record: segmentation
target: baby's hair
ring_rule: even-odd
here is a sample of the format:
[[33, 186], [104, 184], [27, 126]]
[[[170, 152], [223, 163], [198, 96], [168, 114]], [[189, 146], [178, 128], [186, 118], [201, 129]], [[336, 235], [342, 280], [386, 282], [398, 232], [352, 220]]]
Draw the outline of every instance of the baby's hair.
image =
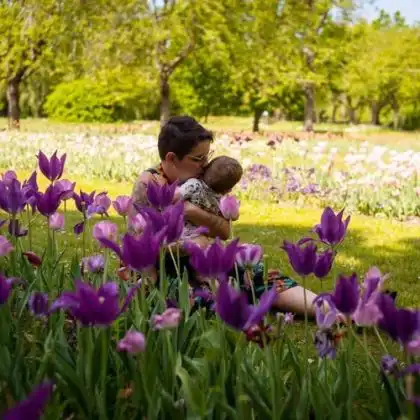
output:
[[230, 191], [241, 179], [243, 172], [242, 166], [240, 164], [237, 160], [226, 156], [219, 156], [214, 159], [206, 166], [203, 178], [204, 182], [217, 193], [224, 194]]

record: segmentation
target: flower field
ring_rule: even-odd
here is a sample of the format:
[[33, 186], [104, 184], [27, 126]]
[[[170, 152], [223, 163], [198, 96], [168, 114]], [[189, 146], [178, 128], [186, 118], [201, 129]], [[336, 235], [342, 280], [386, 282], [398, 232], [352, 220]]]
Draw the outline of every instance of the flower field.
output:
[[[215, 142], [214, 149], [219, 154], [227, 154], [238, 159], [244, 165], [245, 173], [239, 193], [247, 198], [290, 201], [298, 206], [307, 205], [322, 207], [329, 205], [368, 215], [401, 220], [420, 216], [420, 150], [394, 150], [388, 146], [372, 144], [365, 142], [350, 142], [350, 146], [341, 144], [337, 148], [334, 142], [322, 141], [295, 141], [283, 135], [275, 134], [249, 141], [248, 136], [236, 136], [221, 134]], [[68, 163], [68, 175], [88, 179], [112, 180], [117, 182], [132, 181], [141, 169], [155, 164], [155, 136], [129, 133], [83, 133], [71, 131], [67, 133], [54, 132], [11, 134], [6, 132], [0, 133], [0, 145], [6, 152], [0, 158], [0, 169], [13, 167], [17, 170], [30, 171], [34, 169], [34, 157], [40, 149], [51, 154], [55, 149], [72, 151]], [[15, 147], [8, 147], [11, 141]]]
[[[212, 281], [212, 291], [191, 290], [187, 278], [178, 271], [176, 280], [178, 293], [171, 292], [165, 270], [160, 270], [157, 287], [148, 269], [169, 254], [177, 262], [177, 242], [182, 241], [183, 203], [170, 204], [169, 191], [158, 188], [148, 192], [150, 207], [139, 210], [135, 220], [129, 217], [131, 183], [139, 171], [154, 164], [154, 136], [65, 133], [21, 134], [0, 133], [2, 179], [0, 183], [0, 356], [0, 411], [6, 419], [69, 418], [87, 419], [158, 418], [300, 419], [313, 418], [417, 418], [420, 414], [420, 315], [418, 309], [416, 255], [405, 255], [406, 245], [396, 242], [416, 238], [420, 233], [415, 225], [403, 238], [393, 232], [404, 227], [400, 222], [350, 214], [356, 212], [399, 218], [418, 215], [418, 152], [400, 152], [363, 144], [353, 150], [336, 149], [328, 143], [295, 142], [273, 137], [246, 142], [222, 136], [215, 142], [215, 151], [238, 158], [245, 168], [245, 177], [236, 192], [241, 199], [241, 221], [233, 226], [243, 245], [233, 240], [204, 251], [190, 246], [194, 268]], [[267, 290], [259, 301], [249, 305], [237, 289], [236, 278], [226, 279], [226, 273], [236, 266], [247, 271], [262, 252], [264, 247], [266, 266], [281, 263], [286, 273], [311, 288], [324, 292], [317, 301], [315, 325], [272, 310], [276, 289]], [[288, 229], [306, 212], [312, 216], [300, 228]], [[387, 289], [398, 289], [397, 302]], [[126, 233], [127, 219], [136, 232]], [[397, 250], [384, 247], [384, 240], [396, 246]], [[345, 210], [344, 216], [326, 206]]]

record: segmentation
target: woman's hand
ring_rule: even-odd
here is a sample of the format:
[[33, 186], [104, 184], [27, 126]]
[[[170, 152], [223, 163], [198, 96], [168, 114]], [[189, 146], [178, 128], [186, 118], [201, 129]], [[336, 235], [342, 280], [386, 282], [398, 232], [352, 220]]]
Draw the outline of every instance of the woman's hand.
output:
[[228, 239], [230, 235], [230, 229], [229, 222], [224, 218], [210, 213], [189, 202], [185, 202], [184, 212], [186, 219], [196, 226], [203, 226], [209, 228], [209, 236], [214, 237], [219, 237], [224, 240]]

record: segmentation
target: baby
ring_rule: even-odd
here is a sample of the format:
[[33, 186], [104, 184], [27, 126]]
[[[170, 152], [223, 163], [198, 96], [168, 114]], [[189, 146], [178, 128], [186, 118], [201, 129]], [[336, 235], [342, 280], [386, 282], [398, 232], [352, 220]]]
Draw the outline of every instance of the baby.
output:
[[[201, 179], [192, 178], [188, 180], [179, 187], [179, 193], [183, 200], [188, 201], [206, 211], [217, 215], [221, 215], [219, 203], [222, 196], [231, 192], [232, 188], [239, 182], [243, 174], [243, 170], [239, 162], [232, 158], [225, 156], [221, 156], [214, 159], [205, 167], [203, 175]], [[197, 227], [188, 222], [185, 226], [184, 234], [187, 238], [192, 236]]]

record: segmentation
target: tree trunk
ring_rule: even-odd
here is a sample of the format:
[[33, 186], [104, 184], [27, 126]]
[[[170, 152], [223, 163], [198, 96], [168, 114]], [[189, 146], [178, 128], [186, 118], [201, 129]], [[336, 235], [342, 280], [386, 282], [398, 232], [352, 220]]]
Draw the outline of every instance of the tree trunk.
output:
[[353, 107], [348, 106], [348, 111], [349, 123], [352, 124], [356, 124], [356, 109]]
[[306, 85], [304, 89], [305, 97], [304, 121], [304, 127], [305, 131], [309, 132], [313, 131], [314, 120], [315, 102], [314, 93], [314, 89], [313, 85]]
[[169, 77], [165, 74], [161, 74], [160, 83], [160, 98], [161, 102], [160, 107], [160, 123], [162, 127], [167, 121], [170, 117], [170, 92]]
[[332, 115], [331, 120], [333, 124], [337, 123], [337, 114], [339, 106], [336, 102], [333, 104]]
[[398, 102], [394, 99], [392, 100], [393, 118], [393, 128], [394, 130], [398, 130], [400, 125], [399, 107], [399, 106]]
[[253, 132], [259, 132], [259, 125], [263, 110], [258, 108], [254, 110], [253, 125]]
[[7, 88], [6, 92], [8, 105], [8, 121], [9, 129], [20, 129], [20, 108], [19, 101], [20, 97], [19, 86], [21, 79], [15, 77], [10, 79], [7, 84]]
[[381, 108], [378, 103], [377, 101], [371, 103], [371, 124], [374, 125], [380, 125], [380, 114]]

